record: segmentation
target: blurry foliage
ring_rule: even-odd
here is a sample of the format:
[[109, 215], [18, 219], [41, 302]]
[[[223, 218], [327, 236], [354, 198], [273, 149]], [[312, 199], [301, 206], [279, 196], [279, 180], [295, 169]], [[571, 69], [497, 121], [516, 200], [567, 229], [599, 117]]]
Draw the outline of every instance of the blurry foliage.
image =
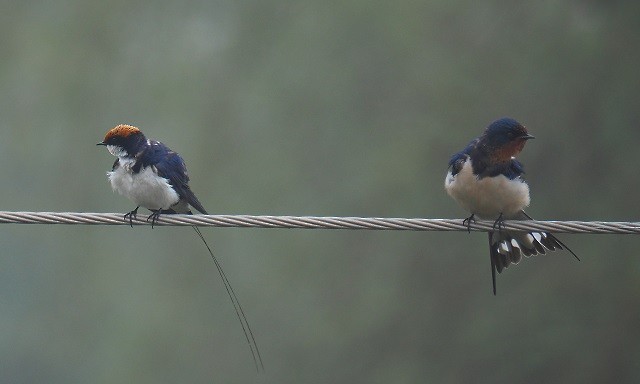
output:
[[[210, 212], [223, 213], [436, 217], [462, 217], [466, 214], [447, 197], [442, 188], [447, 159], [496, 118], [507, 114], [523, 122], [536, 137], [521, 155], [534, 197], [529, 212], [539, 219], [639, 220], [635, 203], [639, 186], [634, 150], [639, 139], [640, 4], [629, 1], [458, 2], [282, 1], [93, 2], [71, 1], [4, 1], [0, 6], [0, 156], [4, 210], [129, 211], [133, 204], [111, 192], [104, 174], [114, 159], [95, 145], [109, 128], [119, 123], [134, 124], [182, 154], [189, 167], [193, 188]], [[207, 229], [204, 234], [211, 240], [247, 312], [268, 369], [259, 381], [284, 383], [317, 382], [639, 382], [640, 263], [635, 236], [561, 236], [583, 259], [579, 264], [562, 252], [527, 260], [499, 276], [497, 298], [492, 296], [485, 234]], [[202, 244], [185, 228], [5, 226], [0, 236], [3, 252], [0, 274], [0, 381], [5, 382], [255, 382], [250, 354], [227, 298]]]

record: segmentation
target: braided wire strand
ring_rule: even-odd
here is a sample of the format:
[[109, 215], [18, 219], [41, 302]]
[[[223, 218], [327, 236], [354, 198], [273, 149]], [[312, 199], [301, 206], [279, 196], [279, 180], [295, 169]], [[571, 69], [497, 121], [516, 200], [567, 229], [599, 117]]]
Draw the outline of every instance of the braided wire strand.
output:
[[[468, 224], [459, 219], [394, 218], [364, 217], [279, 216], [269, 215], [198, 215], [164, 214], [159, 217], [154, 225], [165, 226], [230, 227], [245, 228], [323, 229], [380, 230], [429, 231], [490, 231], [495, 230], [493, 221], [479, 220]], [[640, 234], [640, 222], [567, 221], [507, 220], [501, 226], [502, 230], [523, 231], [543, 231], [555, 233], [625, 234]], [[31, 212], [20, 212], [0, 211], [0, 223], [11, 224], [56, 224], [79, 225], [129, 225], [129, 219], [125, 220], [122, 213]], [[132, 225], [151, 225], [144, 214], [132, 221]]]

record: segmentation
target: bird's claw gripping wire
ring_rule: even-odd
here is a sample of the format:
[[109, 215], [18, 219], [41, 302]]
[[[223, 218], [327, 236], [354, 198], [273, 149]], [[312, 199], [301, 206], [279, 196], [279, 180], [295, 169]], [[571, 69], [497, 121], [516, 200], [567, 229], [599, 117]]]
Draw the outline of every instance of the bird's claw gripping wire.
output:
[[138, 205], [135, 209], [129, 212], [124, 215], [124, 219], [126, 222], [128, 218], [129, 222], [130, 225], [132, 229], [133, 227], [133, 220], [137, 218], [137, 212], [139, 208], [139, 206]]
[[492, 229], [496, 230], [496, 228], [498, 232], [502, 232], [504, 225], [503, 213], [500, 213], [500, 214], [496, 220], [494, 221]]
[[149, 222], [150, 219], [151, 221], [151, 227], [153, 228], [156, 223], [162, 212], [162, 209], [157, 209], [159, 210], [154, 210], [152, 214], [147, 217], [146, 221]]
[[468, 233], [470, 233], [470, 227], [472, 222], [474, 223], [476, 222], [475, 218], [475, 214], [470, 214], [472, 215], [468, 217], [463, 220], [462, 224], [467, 226]]

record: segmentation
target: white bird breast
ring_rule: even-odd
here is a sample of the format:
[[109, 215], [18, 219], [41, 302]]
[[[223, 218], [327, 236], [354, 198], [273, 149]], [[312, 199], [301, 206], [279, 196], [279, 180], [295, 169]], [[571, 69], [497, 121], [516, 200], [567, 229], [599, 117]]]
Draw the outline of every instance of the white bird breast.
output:
[[158, 175], [157, 172], [153, 166], [143, 168], [135, 175], [131, 169], [136, 160], [119, 158], [119, 167], [111, 172], [106, 172], [113, 190], [133, 201], [136, 205], [144, 207], [151, 210], [163, 209], [168, 209], [179, 202], [179, 196], [169, 183], [169, 180]]
[[449, 171], [445, 180], [445, 188], [448, 194], [469, 212], [483, 219], [494, 220], [502, 213], [504, 218], [509, 218], [514, 216], [530, 204], [529, 186], [520, 178], [510, 179], [503, 175], [480, 178], [473, 174], [471, 161], [469, 157], [463, 165], [462, 169], [455, 176]]

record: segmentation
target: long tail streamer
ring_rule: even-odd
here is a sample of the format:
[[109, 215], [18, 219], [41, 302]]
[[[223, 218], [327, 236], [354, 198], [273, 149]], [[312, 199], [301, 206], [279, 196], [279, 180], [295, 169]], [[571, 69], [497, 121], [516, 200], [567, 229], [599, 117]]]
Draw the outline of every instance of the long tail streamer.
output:
[[232, 303], [250, 349], [257, 372], [264, 372], [264, 366], [263, 361], [252, 331], [243, 309], [220, 263], [214, 254], [198, 227], [193, 226], [193, 228], [206, 247], [214, 262], [230, 299]]

